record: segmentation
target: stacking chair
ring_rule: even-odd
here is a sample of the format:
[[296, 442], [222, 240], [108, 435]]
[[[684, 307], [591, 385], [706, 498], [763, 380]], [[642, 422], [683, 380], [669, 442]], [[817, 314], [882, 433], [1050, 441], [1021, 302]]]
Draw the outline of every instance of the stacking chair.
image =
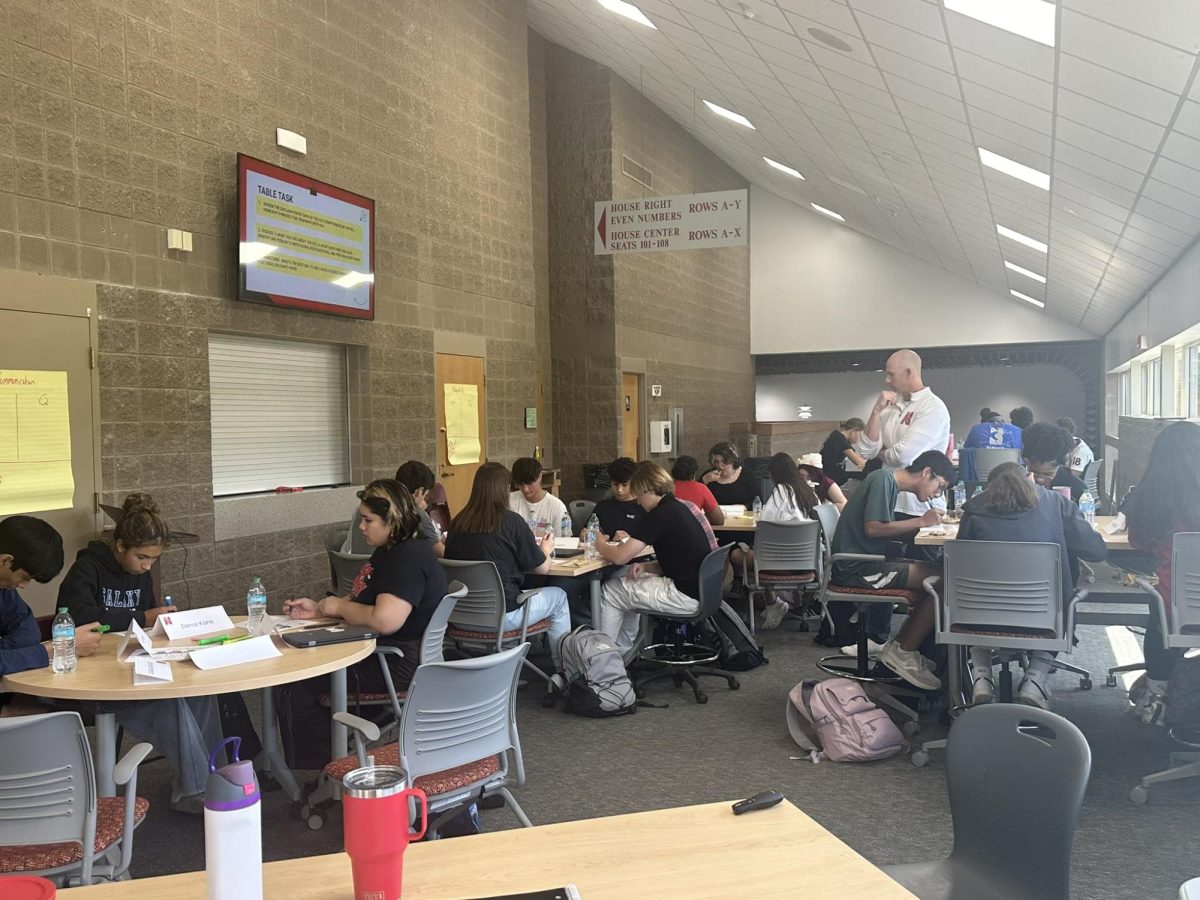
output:
[[[1192, 648], [1200, 647], [1200, 532], [1175, 533], [1172, 543], [1172, 595], [1169, 611], [1162, 596], [1148, 580], [1138, 577], [1137, 584], [1150, 595], [1151, 615], [1158, 615], [1165, 647]], [[1137, 806], [1147, 802], [1151, 785], [1200, 776], [1200, 736], [1193, 729], [1171, 728], [1170, 735], [1177, 742], [1189, 748], [1189, 752], [1171, 753], [1169, 759], [1171, 768], [1145, 776], [1131, 789], [1130, 799]]]
[[941, 861], [884, 866], [884, 871], [921, 900], [1069, 900], [1072, 845], [1090, 772], [1091, 752], [1079, 728], [1054, 713], [1024, 706], [1000, 704], [969, 709], [954, 723], [948, 739], [946, 773], [955, 840], [949, 857]]
[[747, 572], [745, 581], [748, 591], [750, 629], [752, 636], [755, 631], [755, 594], [764, 594], [764, 601], [772, 590], [819, 591], [821, 586], [819, 574], [821, 545], [820, 526], [817, 521], [788, 524], [759, 521], [755, 531], [753, 578]]
[[323, 775], [339, 783], [353, 769], [368, 765], [398, 765], [405, 771], [412, 786], [426, 791], [430, 820], [427, 833], [431, 833], [469, 803], [499, 796], [526, 828], [533, 825], [508, 788], [525, 784], [525, 769], [515, 716], [516, 683], [529, 645], [524, 644], [483, 657], [422, 664], [415, 673], [401, 719], [399, 743], [369, 749], [369, 743], [380, 738], [376, 725], [347, 713], [336, 713], [335, 720], [357, 731], [356, 753], [333, 761], [326, 766]]
[[120, 759], [114, 770], [114, 783], [125, 786], [124, 797], [98, 798], [91, 751], [82, 721], [76, 712], [56, 712], [0, 720], [0, 876], [20, 874], [43, 876], [60, 884], [91, 884], [97, 878], [114, 881], [126, 877], [133, 851], [133, 832], [148, 813], [149, 802], [136, 796], [138, 766], [153, 749], [149, 743], [139, 743]]
[[365, 554], [342, 552], [349, 529], [342, 527], [329, 529], [325, 534], [325, 543], [330, 566], [331, 583], [334, 593], [338, 596], [346, 596], [350, 593], [353, 582], [359, 573], [363, 565], [370, 557], [369, 552]]
[[708, 665], [717, 661], [720, 655], [716, 650], [687, 639], [693, 635], [692, 627], [715, 615], [724, 600], [722, 586], [728, 555], [734, 545], [725, 545], [707, 555], [700, 565], [698, 609], [695, 614], [684, 616], [667, 615], [661, 611], [640, 609], [635, 611], [665, 622], [671, 641], [648, 645], [639, 653], [638, 662], [650, 671], [634, 679], [635, 692], [639, 698], [644, 697], [646, 684], [665, 678], [672, 678], [677, 686], [687, 683], [692, 689], [697, 703], [706, 703], [709, 697], [700, 687], [697, 676], [719, 677], [726, 680], [731, 690], [739, 690], [740, 684], [735, 676]]
[[594, 511], [596, 503], [590, 500], [575, 500], [568, 503], [568, 508], [572, 523], [573, 532], [577, 535], [586, 525], [588, 520]]
[[986, 484], [992, 469], [1005, 462], [1020, 462], [1020, 450], [1003, 448], [977, 448], [974, 454], [975, 476], [975, 483]]
[[1100, 473], [1104, 460], [1102, 459], [1094, 459], [1086, 466], [1084, 471], [1080, 477], [1084, 483], [1088, 491], [1092, 496], [1098, 507], [1100, 504], [1100, 494], [1098, 488]]
[[[460, 582], [466, 586], [468, 592], [455, 604], [446, 636], [460, 647], [483, 649], [488, 652], [499, 652], [506, 647], [527, 642], [531, 637], [548, 632], [550, 620], [545, 618], [530, 623], [528, 599], [538, 593], [537, 589], [523, 591], [518, 598], [523, 612], [519, 628], [505, 629], [503, 623], [506, 612], [504, 588], [494, 561], [466, 561], [441, 559], [440, 563], [446, 568], [449, 578]], [[547, 682], [547, 706], [552, 703], [554, 696], [551, 676], [525, 658], [524, 666]]]

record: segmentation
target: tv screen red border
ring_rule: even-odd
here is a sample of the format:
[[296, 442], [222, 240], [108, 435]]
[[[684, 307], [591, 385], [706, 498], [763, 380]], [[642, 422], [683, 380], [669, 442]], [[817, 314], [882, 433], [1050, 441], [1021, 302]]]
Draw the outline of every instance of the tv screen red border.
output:
[[374, 200], [242, 154], [238, 154], [239, 258], [239, 299], [362, 319], [375, 319], [375, 204]]

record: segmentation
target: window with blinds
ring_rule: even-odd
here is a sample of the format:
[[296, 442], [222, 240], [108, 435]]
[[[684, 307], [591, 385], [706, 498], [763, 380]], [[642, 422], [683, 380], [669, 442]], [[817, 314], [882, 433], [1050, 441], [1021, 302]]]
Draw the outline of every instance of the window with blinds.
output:
[[349, 483], [349, 447], [347, 361], [345, 348], [339, 345], [224, 334], [209, 334], [209, 353], [213, 484], [214, 496], [267, 492], [281, 486], [310, 487]]

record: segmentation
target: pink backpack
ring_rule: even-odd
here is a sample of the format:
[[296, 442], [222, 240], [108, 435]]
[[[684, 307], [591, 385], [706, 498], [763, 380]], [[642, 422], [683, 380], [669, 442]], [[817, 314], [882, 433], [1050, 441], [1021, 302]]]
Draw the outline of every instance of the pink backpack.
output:
[[867, 761], [888, 758], [902, 752], [907, 745], [900, 731], [884, 711], [878, 708], [868, 697], [860, 684], [845, 678], [830, 678], [821, 681], [804, 680], [790, 690], [787, 708], [787, 723], [791, 735], [798, 745], [815, 753], [814, 762], [821, 756], [834, 761]]

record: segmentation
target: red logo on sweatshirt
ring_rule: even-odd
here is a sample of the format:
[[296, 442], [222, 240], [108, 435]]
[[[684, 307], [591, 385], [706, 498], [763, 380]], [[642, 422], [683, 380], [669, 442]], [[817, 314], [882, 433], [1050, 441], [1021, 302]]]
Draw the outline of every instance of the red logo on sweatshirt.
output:
[[901, 421], [901, 424], [906, 426], [911, 425], [913, 414], [911, 411], [905, 414]]

